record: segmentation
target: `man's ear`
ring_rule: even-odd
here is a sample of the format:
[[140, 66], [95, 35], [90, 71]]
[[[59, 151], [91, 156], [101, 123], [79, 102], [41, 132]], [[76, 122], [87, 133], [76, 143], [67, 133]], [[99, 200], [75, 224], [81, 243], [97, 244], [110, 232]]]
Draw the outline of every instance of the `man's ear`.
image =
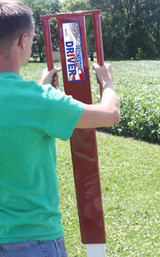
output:
[[23, 33], [21, 36], [19, 44], [19, 46], [23, 48], [24, 50], [26, 48], [27, 42], [27, 33]]

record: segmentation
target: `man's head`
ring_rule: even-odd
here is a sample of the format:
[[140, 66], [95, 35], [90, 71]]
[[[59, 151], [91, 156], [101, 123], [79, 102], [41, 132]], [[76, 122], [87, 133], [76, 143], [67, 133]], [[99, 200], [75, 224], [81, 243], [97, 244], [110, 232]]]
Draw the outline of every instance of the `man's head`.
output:
[[0, 0], [0, 54], [4, 56], [6, 56], [10, 54], [10, 50], [15, 42], [16, 41], [18, 45], [19, 47], [21, 43], [22, 42], [20, 41], [24, 39], [24, 35], [32, 37], [34, 33], [33, 16], [32, 11], [31, 9], [21, 2], [17, 0]]

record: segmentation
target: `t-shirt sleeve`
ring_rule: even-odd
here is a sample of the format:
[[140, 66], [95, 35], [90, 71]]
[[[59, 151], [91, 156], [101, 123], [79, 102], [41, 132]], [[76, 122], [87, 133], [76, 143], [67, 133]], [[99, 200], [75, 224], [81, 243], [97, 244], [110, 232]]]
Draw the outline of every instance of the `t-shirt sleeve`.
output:
[[63, 140], [68, 140], [71, 136], [75, 127], [83, 112], [83, 104], [80, 102], [72, 98], [72, 96], [67, 96], [66, 94], [59, 91], [54, 88], [50, 88], [48, 92], [48, 95], [46, 99], [46, 108], [44, 120], [44, 130], [47, 135], [62, 139]]

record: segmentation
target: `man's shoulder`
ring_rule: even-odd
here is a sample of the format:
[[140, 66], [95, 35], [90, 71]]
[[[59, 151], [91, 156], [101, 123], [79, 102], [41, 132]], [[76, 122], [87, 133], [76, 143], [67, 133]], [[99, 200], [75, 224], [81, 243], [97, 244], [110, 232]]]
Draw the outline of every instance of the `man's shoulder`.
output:
[[32, 91], [32, 94], [38, 94], [43, 96], [41, 97], [47, 97], [48, 99], [49, 93], [52, 89], [53, 90], [51, 85], [47, 84], [49, 85], [39, 85], [39, 83], [33, 80], [28, 80], [30, 81], [24, 80], [22, 81], [24, 82], [20, 82], [23, 84], [22, 87], [25, 87], [26, 91], [28, 91], [29, 94], [29, 92], [31, 93]]

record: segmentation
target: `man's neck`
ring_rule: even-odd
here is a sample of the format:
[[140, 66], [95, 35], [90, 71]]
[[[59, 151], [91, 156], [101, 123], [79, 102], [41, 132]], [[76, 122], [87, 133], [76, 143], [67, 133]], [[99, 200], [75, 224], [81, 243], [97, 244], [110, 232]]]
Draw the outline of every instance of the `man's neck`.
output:
[[19, 59], [15, 57], [15, 55], [14, 50], [11, 55], [7, 56], [6, 56], [2, 54], [0, 54], [0, 73], [5, 72], [12, 72], [18, 74], [19, 74], [20, 67], [19, 63]]

